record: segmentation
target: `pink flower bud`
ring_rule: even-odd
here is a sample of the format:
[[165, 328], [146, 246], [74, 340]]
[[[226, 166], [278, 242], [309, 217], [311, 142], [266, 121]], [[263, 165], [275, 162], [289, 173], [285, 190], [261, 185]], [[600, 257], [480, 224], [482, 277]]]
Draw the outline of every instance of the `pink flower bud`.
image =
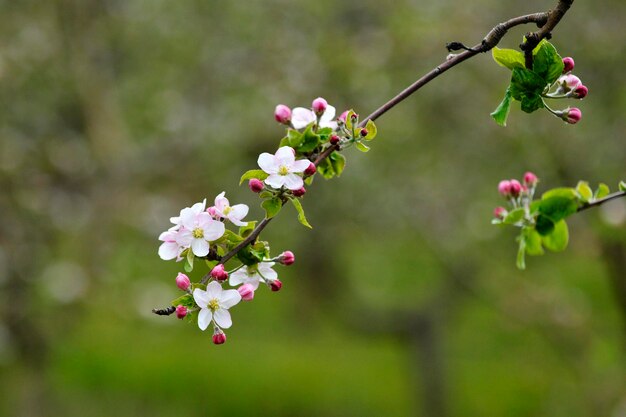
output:
[[276, 106], [274, 114], [275, 120], [279, 123], [287, 125], [290, 123], [292, 113], [290, 108], [285, 105], [280, 104]]
[[323, 98], [321, 97], [317, 97], [312, 103], [312, 108], [313, 110], [318, 116], [322, 114], [326, 111], [328, 105], [327, 101]]
[[188, 312], [187, 308], [186, 307], [182, 305], [178, 305], [175, 310], [177, 318], [181, 319], [185, 318]]
[[306, 176], [310, 176], [315, 174], [317, 170], [315, 165], [314, 163], [310, 163], [308, 167], [305, 169], [304, 173]]
[[562, 116], [563, 120], [570, 124], [575, 124], [579, 122], [581, 120], [582, 116], [580, 109], [576, 108], [569, 108], [564, 111]]
[[503, 207], [496, 207], [494, 210], [494, 217], [499, 219], [503, 219], [508, 214], [507, 210]]
[[216, 280], [220, 282], [225, 281], [228, 277], [228, 273], [224, 268], [223, 264], [219, 264], [213, 268], [210, 273], [210, 276]]
[[242, 300], [247, 301], [253, 300], [255, 291], [254, 287], [250, 284], [244, 284], [237, 289], [237, 290], [241, 296]]
[[498, 191], [502, 196], [507, 197], [511, 194], [511, 182], [508, 180], [502, 180], [498, 185]]
[[575, 64], [573, 58], [569, 57], [564, 57], [563, 60], [564, 67], [563, 72], [564, 74], [569, 72], [573, 70]]
[[360, 135], [363, 137], [367, 136], [368, 132], [367, 129], [363, 128], [360, 131]]
[[251, 191], [257, 193], [261, 192], [264, 188], [264, 183], [260, 180], [256, 178], [252, 178], [251, 180], [250, 178], [248, 185]]
[[354, 113], [351, 116], [351, 120], [353, 123], [357, 121], [359, 116], [358, 114]]
[[218, 215], [215, 206], [211, 206], [206, 209], [206, 212], [212, 216], [213, 217], [217, 217]]
[[588, 88], [581, 84], [580, 85], [576, 87], [573, 91], [572, 95], [573, 97], [578, 99], [582, 99], [587, 96], [588, 92]]
[[186, 274], [182, 273], [178, 273], [178, 274], [175, 281], [178, 288], [184, 291], [188, 290], [191, 284], [189, 277]]
[[303, 187], [299, 188], [301, 189], [293, 190], [292, 192], [295, 197], [299, 197], [303, 196], [306, 192], [306, 189]]
[[280, 291], [280, 290], [282, 287], [282, 283], [280, 280], [276, 279], [274, 280], [273, 280], [269, 283], [271, 291], [275, 292]]
[[217, 345], [223, 344], [226, 340], [226, 336], [224, 332], [220, 329], [219, 328], [215, 328], [212, 338], [213, 343]]
[[537, 184], [538, 180], [537, 176], [534, 173], [530, 172], [526, 172], [524, 175], [523, 180], [525, 184], [529, 186], [533, 186]]
[[511, 194], [512, 196], [516, 197], [520, 194], [522, 190], [522, 186], [520, 182], [514, 179], [513, 179], [511, 180], [510, 181], [510, 186]]
[[338, 119], [343, 122], [345, 123], [347, 118], [347, 116], [349, 112], [350, 111], [346, 110], [340, 115]]
[[564, 87], [566, 91], [569, 91], [574, 89], [580, 85], [582, 84], [581, 80], [576, 76], [572, 74], [568, 74], [561, 76], [558, 83]]
[[295, 261], [295, 255], [290, 251], [285, 251], [279, 256], [278, 261], [282, 264], [288, 266], [293, 264]]
[[340, 139], [338, 135], [333, 134], [330, 138], [330, 143], [333, 145], [335, 145], [339, 143], [340, 141]]

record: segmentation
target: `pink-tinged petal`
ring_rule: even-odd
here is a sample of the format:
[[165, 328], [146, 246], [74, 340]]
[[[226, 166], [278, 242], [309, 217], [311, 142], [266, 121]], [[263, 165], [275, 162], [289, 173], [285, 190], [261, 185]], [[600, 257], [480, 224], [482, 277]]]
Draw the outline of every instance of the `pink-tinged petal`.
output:
[[332, 130], [336, 130], [338, 125], [337, 122], [333, 121], [328, 121], [326, 122], [321, 122], [320, 125], [323, 128], [328, 127], [332, 129]]
[[169, 230], [164, 232], [159, 235], [158, 240], [166, 242], [175, 242], [177, 233], [173, 231]]
[[226, 329], [231, 327], [232, 325], [232, 321], [231, 316], [228, 310], [221, 308], [219, 308], [214, 314], [214, 319], [217, 325], [222, 328]]
[[236, 286], [243, 283], [245, 278], [247, 278], [247, 275], [245, 271], [246, 267], [245, 266], [230, 274], [229, 280], [229, 284], [232, 286]]
[[250, 284], [256, 292], [259, 286], [261, 281], [261, 277], [259, 275], [255, 275], [251, 277], [249, 276], [245, 279], [243, 283], [246, 284]]
[[284, 185], [285, 181], [285, 176], [280, 175], [276, 174], [271, 174], [265, 181], [266, 184], [274, 188], [279, 189]]
[[198, 306], [202, 308], [206, 308], [210, 299], [209, 298], [206, 291], [196, 288], [193, 292], [193, 296], [194, 300]]
[[204, 199], [203, 202], [201, 202], [194, 204], [191, 208], [192, 211], [196, 214], [198, 214], [206, 210], [206, 199]]
[[303, 179], [299, 176], [295, 174], [288, 174], [285, 176], [283, 176], [283, 179], [285, 187], [290, 190], [297, 190], [303, 187], [304, 183], [303, 184]]
[[295, 173], [299, 173], [303, 172], [308, 168], [311, 163], [308, 159], [301, 159], [303, 160], [298, 160], [293, 162], [290, 168], [290, 172]]
[[228, 199], [223, 196], [225, 196], [225, 192], [221, 192], [215, 199], [215, 204], [214, 204], [216, 209], [221, 212], [222, 211], [229, 205], [229, 201]]
[[241, 301], [241, 296], [237, 290], [226, 290], [221, 293], [220, 299], [220, 306], [226, 309], [230, 308], [235, 305]]
[[260, 168], [265, 172], [269, 174], [274, 174], [278, 173], [279, 166], [274, 155], [267, 153], [262, 153], [258, 158], [257, 162]]
[[207, 286], [207, 288], [206, 293], [209, 300], [215, 299], [219, 299], [221, 295], [222, 291], [222, 287], [219, 283], [215, 281], [211, 281]]
[[189, 247], [194, 239], [191, 231], [186, 229], [183, 230], [177, 234], [176, 241], [181, 247]]
[[279, 165], [291, 166], [295, 160], [294, 149], [288, 146], [283, 146], [277, 150], [275, 156]]
[[213, 316], [212, 312], [208, 309], [204, 308], [199, 312], [198, 319], [198, 324], [199, 328], [203, 331], [208, 327], [211, 322], [213, 318]]
[[277, 272], [272, 269], [272, 267], [265, 263], [261, 263], [260, 265], [259, 263], [259, 272], [266, 280], [270, 280], [270, 281], [274, 280], [278, 278], [278, 276]]
[[301, 129], [305, 127], [316, 120], [316, 116], [312, 110], [306, 109], [301, 107], [297, 107], [292, 110], [292, 114], [291, 123], [295, 129]]
[[181, 225], [188, 229], [192, 229], [195, 228], [196, 219], [197, 213], [191, 208], [186, 208], [181, 211], [181, 215], [180, 217], [181, 221]]
[[225, 227], [223, 223], [217, 221], [211, 220], [211, 222], [204, 225], [203, 229], [204, 233], [204, 239], [211, 241], [215, 241], [223, 236], [225, 232]]
[[329, 122], [333, 120], [335, 117], [336, 112], [336, 108], [334, 106], [328, 105], [327, 106], [326, 110], [320, 119], [320, 125], [325, 122]]
[[164, 260], [171, 260], [177, 257], [179, 252], [180, 248], [176, 242], [165, 242], [161, 244], [158, 250], [159, 257]]
[[203, 257], [207, 255], [209, 252], [209, 244], [206, 240], [202, 239], [193, 239], [191, 243], [191, 247], [193, 254], [199, 257]]

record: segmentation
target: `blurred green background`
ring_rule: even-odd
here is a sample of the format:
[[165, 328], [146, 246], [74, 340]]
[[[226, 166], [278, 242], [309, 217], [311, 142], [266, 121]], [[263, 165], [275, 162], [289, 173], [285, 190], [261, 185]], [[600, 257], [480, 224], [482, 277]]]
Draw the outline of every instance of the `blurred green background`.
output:
[[[507, 18], [552, 8], [555, 1], [419, 0], [340, 2], [328, 1], [98, 0], [0, 1], [0, 416], [422, 416], [426, 417], [539, 416], [551, 417], [626, 416], [626, 201], [617, 201], [576, 216], [570, 224], [571, 240], [567, 252], [529, 259], [526, 272], [516, 271], [514, 231], [490, 226], [493, 206], [503, 204], [496, 190], [497, 181], [533, 170], [541, 179], [539, 191], [584, 180], [612, 185], [626, 178], [626, 92], [623, 75], [626, 64], [625, 1], [576, 2], [552, 38], [560, 53], [576, 58], [576, 71], [591, 92], [580, 104], [584, 119], [576, 126], [565, 125], [544, 111], [528, 116], [515, 105], [506, 128], [500, 128], [488, 117], [503, 95], [510, 74], [483, 54], [448, 72], [379, 120], [379, 135], [368, 155], [348, 150], [348, 168], [339, 180], [317, 180], [303, 200], [313, 231], [305, 230], [287, 210], [264, 233], [276, 253], [289, 248], [296, 253], [296, 265], [278, 270], [285, 287], [279, 294], [261, 289], [253, 302], [236, 306], [226, 346], [217, 346], [195, 325], [149, 313], [179, 295], [173, 279], [183, 265], [159, 260], [157, 236], [180, 209], [225, 190], [232, 201], [251, 205], [251, 218], [262, 216], [256, 196], [237, 184], [241, 172], [255, 167], [257, 154], [275, 149], [283, 131], [273, 120], [274, 105], [306, 106], [319, 95], [341, 110], [352, 107], [364, 116], [446, 57], [445, 42], [477, 43], [491, 27]], [[529, 27], [514, 29], [500, 46], [515, 47]]]

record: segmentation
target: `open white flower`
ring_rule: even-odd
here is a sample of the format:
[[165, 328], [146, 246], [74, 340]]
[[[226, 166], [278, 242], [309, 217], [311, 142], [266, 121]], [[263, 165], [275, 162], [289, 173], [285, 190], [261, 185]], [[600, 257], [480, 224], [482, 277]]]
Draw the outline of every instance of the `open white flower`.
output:
[[[295, 129], [302, 129], [318, 119], [313, 110], [300, 107], [297, 107], [292, 110], [291, 123]], [[334, 130], [337, 128], [337, 122], [333, 120], [335, 118], [336, 110], [334, 106], [328, 105], [319, 122], [319, 126], [323, 128], [328, 126]]]
[[193, 296], [196, 303], [201, 309], [198, 316], [198, 325], [200, 329], [204, 331], [213, 320], [220, 328], [230, 328], [232, 325], [232, 320], [228, 309], [241, 301], [241, 296], [237, 290], [223, 290], [221, 285], [214, 280], [207, 285], [206, 291], [196, 288], [193, 292]]
[[181, 226], [181, 219], [184, 217], [188, 217], [192, 214], [197, 215], [205, 211], [206, 207], [206, 199], [204, 199], [203, 202], [196, 203], [192, 207], [188, 207], [181, 210], [178, 217], [171, 217], [170, 220], [174, 225], [168, 230], [179, 230]]
[[158, 252], [161, 259], [166, 260], [170, 260], [176, 258], [178, 258], [180, 254], [184, 249], [176, 240], [178, 232], [173, 230], [169, 230], [162, 233], [161, 234], [158, 239], [163, 242], [160, 246]]
[[304, 183], [302, 177], [296, 174], [305, 171], [311, 163], [308, 159], [304, 159], [296, 161], [293, 148], [285, 146], [278, 149], [274, 155], [267, 153], [262, 153], [258, 159], [258, 166], [265, 172], [270, 174], [265, 181], [266, 184], [274, 188], [279, 189], [283, 186], [290, 190], [297, 190], [303, 187]]
[[231, 274], [230, 277], [229, 282], [231, 286], [236, 286], [240, 284], [249, 284], [253, 286], [254, 290], [258, 289], [260, 281], [269, 282], [276, 280], [278, 278], [278, 274], [272, 268], [275, 263], [273, 262], [262, 262], [258, 264], [250, 266], [244, 266]]
[[214, 220], [209, 214], [204, 211], [198, 214], [191, 210], [181, 213], [180, 223], [181, 229], [176, 236], [176, 242], [183, 247], [190, 247], [194, 255], [201, 257], [206, 256], [209, 252], [210, 247], [209, 242], [216, 240], [223, 236], [225, 232], [225, 227], [223, 223]]
[[225, 192], [221, 192], [215, 199], [215, 212], [219, 217], [224, 218], [230, 220], [234, 224], [238, 226], [246, 226], [247, 222], [240, 221], [248, 214], [249, 208], [246, 204], [238, 204], [230, 206], [229, 200], [225, 197]]

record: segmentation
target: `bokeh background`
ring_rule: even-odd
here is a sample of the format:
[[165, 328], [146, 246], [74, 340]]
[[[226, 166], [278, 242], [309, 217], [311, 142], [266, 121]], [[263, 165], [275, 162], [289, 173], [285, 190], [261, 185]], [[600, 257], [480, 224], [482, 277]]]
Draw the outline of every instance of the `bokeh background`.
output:
[[[577, 126], [567, 126], [545, 112], [526, 115], [515, 104], [507, 128], [499, 127], [488, 117], [503, 95], [510, 74], [483, 54], [442, 76], [379, 120], [379, 135], [368, 155], [348, 150], [348, 166], [341, 179], [316, 181], [303, 200], [313, 231], [302, 228], [288, 208], [264, 233], [276, 253], [289, 248], [296, 253], [296, 265], [278, 270], [285, 287], [279, 294], [260, 290], [253, 302], [236, 306], [227, 344], [219, 347], [193, 324], [149, 313], [179, 295], [173, 279], [183, 265], [159, 260], [157, 236], [180, 209], [225, 190], [232, 201], [250, 204], [252, 218], [262, 217], [256, 196], [237, 184], [241, 172], [254, 167], [258, 153], [274, 150], [283, 132], [271, 115], [277, 103], [306, 106], [319, 95], [341, 110], [351, 107], [366, 115], [446, 57], [445, 42], [477, 43], [491, 27], [509, 17], [550, 9], [555, 1], [440, 0], [359, 1], [73, 0], [0, 0], [0, 416], [425, 416], [540, 416], [551, 417], [626, 416], [626, 201], [617, 201], [576, 216], [570, 223], [571, 241], [567, 252], [529, 259], [526, 272], [516, 271], [514, 231], [489, 225], [493, 207], [502, 203], [496, 191], [497, 181], [532, 170], [541, 177], [540, 189], [575, 184], [579, 179], [615, 185], [626, 178], [626, 92], [623, 75], [626, 65], [625, 2], [576, 2], [552, 38], [560, 53], [576, 58], [576, 72], [590, 89], [589, 98], [577, 104], [585, 115]], [[529, 27], [514, 29], [501, 45], [514, 48]]]

